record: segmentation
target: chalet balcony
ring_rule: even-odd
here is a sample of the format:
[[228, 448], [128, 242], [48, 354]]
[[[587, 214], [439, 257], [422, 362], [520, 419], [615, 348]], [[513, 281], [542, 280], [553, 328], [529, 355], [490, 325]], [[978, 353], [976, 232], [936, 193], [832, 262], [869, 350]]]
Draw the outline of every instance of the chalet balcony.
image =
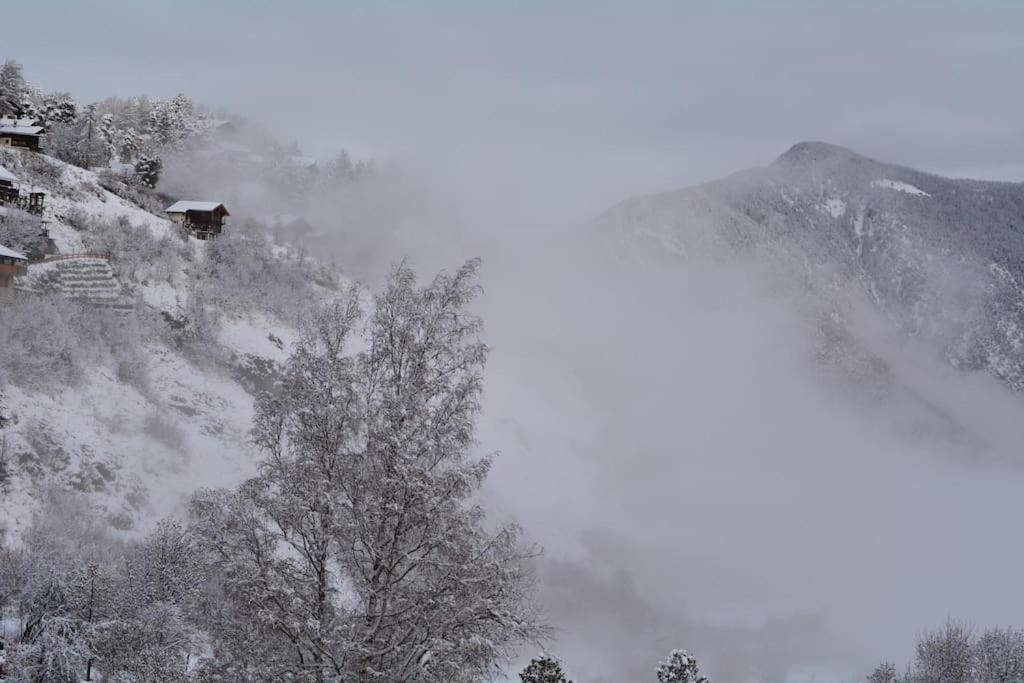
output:
[[205, 240], [216, 238], [222, 233], [224, 225], [223, 222], [209, 222], [203, 221], [185, 220], [182, 224], [183, 228], [198, 239]]
[[40, 192], [22, 193], [17, 189], [5, 187], [0, 187], [0, 205], [4, 205], [13, 207], [34, 215], [42, 215], [44, 207], [45, 193]]

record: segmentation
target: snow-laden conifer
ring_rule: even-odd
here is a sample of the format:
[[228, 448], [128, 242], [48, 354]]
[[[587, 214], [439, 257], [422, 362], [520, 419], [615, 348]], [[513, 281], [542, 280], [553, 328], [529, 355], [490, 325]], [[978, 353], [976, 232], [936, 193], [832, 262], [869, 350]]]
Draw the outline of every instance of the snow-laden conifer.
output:
[[565, 675], [558, 660], [547, 655], [542, 655], [532, 659], [530, 663], [519, 673], [520, 683], [572, 683]]
[[658, 683], [707, 683], [708, 679], [700, 674], [697, 659], [684, 650], [676, 649], [671, 652], [666, 660], [660, 663], [656, 670]]

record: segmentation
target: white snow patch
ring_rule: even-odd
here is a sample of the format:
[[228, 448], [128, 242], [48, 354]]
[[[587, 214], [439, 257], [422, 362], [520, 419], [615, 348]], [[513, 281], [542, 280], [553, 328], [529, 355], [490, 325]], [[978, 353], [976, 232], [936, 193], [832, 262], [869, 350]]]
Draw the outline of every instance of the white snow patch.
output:
[[931, 196], [930, 194], [914, 186], [904, 182], [887, 179], [876, 180], [871, 183], [873, 186], [880, 187], [902, 192], [916, 196]]
[[39, 502], [39, 489], [53, 483], [79, 489], [108, 514], [140, 524], [180, 510], [199, 482], [213, 486], [232, 486], [256, 472], [256, 454], [247, 441], [253, 413], [253, 399], [233, 380], [210, 368], [197, 368], [166, 347], [155, 345], [148, 349], [150, 379], [146, 393], [119, 381], [108, 369], [95, 369], [77, 386], [65, 386], [52, 393], [31, 391], [12, 385], [4, 387], [8, 406], [18, 421], [6, 430], [12, 451], [31, 454], [40, 477], [16, 476], [6, 500], [5, 528], [16, 536], [27, 523]]
[[166, 312], [176, 315], [181, 311], [185, 302], [185, 298], [180, 291], [167, 281], [146, 284], [139, 287], [144, 303], [161, 312]]
[[250, 314], [245, 316], [222, 321], [218, 337], [220, 343], [240, 355], [252, 355], [282, 363], [286, 361], [294, 347], [297, 336], [294, 330], [281, 324], [262, 314]]
[[822, 208], [828, 214], [837, 219], [842, 217], [846, 212], [846, 205], [844, 201], [838, 198], [833, 197], [826, 201]]

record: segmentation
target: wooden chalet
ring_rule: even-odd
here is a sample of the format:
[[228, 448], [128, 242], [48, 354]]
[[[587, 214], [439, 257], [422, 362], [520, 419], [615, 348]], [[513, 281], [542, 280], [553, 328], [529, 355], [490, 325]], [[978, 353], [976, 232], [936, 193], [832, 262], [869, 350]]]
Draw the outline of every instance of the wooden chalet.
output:
[[165, 210], [170, 220], [182, 226], [182, 228], [199, 239], [205, 240], [215, 238], [222, 233], [226, 218], [231, 215], [222, 203], [205, 201], [178, 201]]
[[28, 271], [28, 258], [24, 255], [0, 244], [0, 301], [10, 300], [14, 295], [14, 277], [26, 275]]
[[44, 203], [45, 194], [41, 192], [23, 192], [18, 188], [17, 179], [11, 172], [0, 165], [0, 205], [8, 205], [36, 215], [42, 215]]
[[35, 125], [34, 121], [30, 119], [14, 119], [5, 117], [0, 119], [0, 146], [9, 146], [27, 149], [39, 152], [41, 136], [46, 132], [42, 126]]
[[0, 191], [16, 189], [14, 185], [18, 182], [16, 176], [0, 164]]

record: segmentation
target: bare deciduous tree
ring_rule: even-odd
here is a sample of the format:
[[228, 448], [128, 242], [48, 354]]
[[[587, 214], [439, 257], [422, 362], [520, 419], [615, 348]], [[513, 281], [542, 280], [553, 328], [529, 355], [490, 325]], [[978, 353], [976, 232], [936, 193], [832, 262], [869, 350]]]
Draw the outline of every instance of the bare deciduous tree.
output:
[[921, 683], [972, 683], [972, 633], [969, 627], [960, 622], [949, 620], [943, 627], [936, 631], [923, 634], [917, 645], [914, 681]]
[[1024, 631], [1010, 628], [990, 628], [983, 632], [973, 645], [975, 675], [978, 683], [1019, 683], [1024, 680]]
[[471, 501], [489, 471], [490, 458], [473, 458], [474, 434], [487, 348], [478, 338], [481, 322], [466, 310], [475, 293], [475, 261], [451, 275], [442, 274], [426, 287], [418, 288], [410, 268], [396, 268], [363, 330], [367, 349], [356, 354], [348, 351], [362, 319], [357, 293], [317, 315], [287, 366], [279, 392], [260, 401], [253, 436], [266, 455], [261, 474], [234, 491], [209, 491], [195, 497], [192, 507], [194, 529], [216, 573], [216, 585], [204, 607], [208, 629], [223, 663], [236, 677], [266, 676], [321, 681], [476, 681], [490, 677], [515, 644], [544, 633], [531, 601], [532, 577], [516, 526], [488, 530], [482, 509]]

